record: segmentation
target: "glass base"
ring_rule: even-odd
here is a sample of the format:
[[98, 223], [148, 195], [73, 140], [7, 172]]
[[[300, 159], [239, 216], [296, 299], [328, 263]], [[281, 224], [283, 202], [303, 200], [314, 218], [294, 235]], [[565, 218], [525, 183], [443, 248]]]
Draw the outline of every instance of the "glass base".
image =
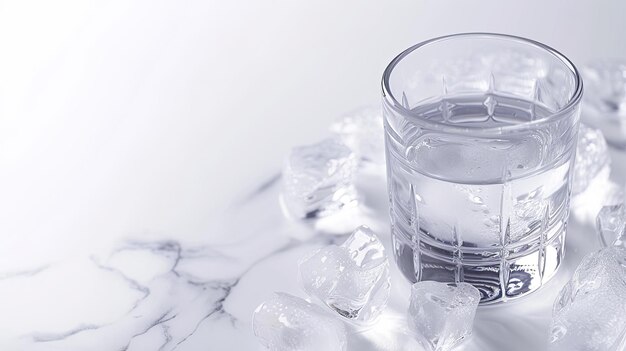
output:
[[[565, 225], [561, 231], [545, 243], [538, 242], [523, 244], [503, 255], [475, 248], [460, 253], [452, 247], [445, 248], [441, 243], [427, 240], [406, 240], [403, 235], [395, 232], [392, 237], [395, 260], [401, 272], [412, 283], [431, 280], [442, 282], [467, 282], [476, 287], [481, 293], [481, 304], [490, 304], [502, 302], [524, 296], [538, 289], [550, 279], [557, 270], [563, 258], [565, 237]], [[463, 256], [463, 264], [454, 258]]]

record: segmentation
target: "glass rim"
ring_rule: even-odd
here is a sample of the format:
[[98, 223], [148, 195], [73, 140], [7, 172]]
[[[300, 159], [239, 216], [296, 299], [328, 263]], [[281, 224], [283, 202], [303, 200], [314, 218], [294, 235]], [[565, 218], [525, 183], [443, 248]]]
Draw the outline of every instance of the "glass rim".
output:
[[[563, 54], [549, 46], [534, 40], [522, 37], [506, 34], [482, 32], [469, 32], [442, 36], [423, 41], [406, 49], [396, 56], [388, 65], [383, 72], [382, 81], [383, 100], [392, 108], [405, 117], [419, 119], [420, 123], [434, 129], [461, 134], [480, 134], [501, 133], [509, 131], [521, 130], [554, 121], [569, 115], [570, 112], [577, 107], [582, 97], [583, 89], [583, 82], [580, 73], [573, 63]], [[575, 79], [575, 87], [574, 91], [566, 104], [558, 110], [544, 117], [538, 119], [517, 124], [482, 128], [475, 128], [446, 124], [421, 118], [421, 115], [409, 109], [405, 108], [393, 94], [389, 85], [389, 80], [397, 64], [402, 61], [405, 57], [424, 46], [449, 40], [463, 37], [501, 39], [510, 40], [534, 46], [549, 53], [566, 66]]]

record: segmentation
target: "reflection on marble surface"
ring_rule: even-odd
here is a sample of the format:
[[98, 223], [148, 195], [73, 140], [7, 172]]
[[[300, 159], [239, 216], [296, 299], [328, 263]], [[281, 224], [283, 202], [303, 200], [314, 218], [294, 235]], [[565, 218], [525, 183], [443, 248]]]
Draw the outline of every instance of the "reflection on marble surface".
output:
[[[40, 258], [33, 258], [31, 266], [25, 259], [22, 268], [0, 272], [0, 297], [5, 303], [0, 308], [0, 349], [5, 350], [262, 350], [252, 331], [251, 322], [253, 310], [276, 291], [283, 291], [303, 298], [307, 297], [297, 282], [297, 262], [308, 251], [333, 243], [341, 243], [354, 227], [338, 219], [313, 224], [286, 220], [277, 204], [281, 178], [273, 176], [215, 220], [205, 237], [189, 237], [180, 232], [163, 239], [143, 242], [135, 236], [115, 241], [109, 250], [87, 250], [42, 264]], [[547, 344], [552, 303], [561, 288], [567, 281], [584, 254], [599, 247], [591, 224], [570, 221], [566, 258], [556, 277], [543, 288], [525, 298], [502, 305], [479, 307], [474, 325], [473, 336], [457, 349], [462, 350], [501, 351], [542, 350]], [[421, 350], [407, 328], [405, 315], [409, 304], [410, 286], [395, 266], [391, 264], [392, 289], [388, 307], [375, 325], [367, 328], [348, 325], [348, 350]], [[385, 180], [380, 169], [370, 168], [363, 171], [357, 180], [357, 187], [362, 193], [364, 206], [350, 216], [350, 221], [372, 227], [389, 250], [390, 241]]]

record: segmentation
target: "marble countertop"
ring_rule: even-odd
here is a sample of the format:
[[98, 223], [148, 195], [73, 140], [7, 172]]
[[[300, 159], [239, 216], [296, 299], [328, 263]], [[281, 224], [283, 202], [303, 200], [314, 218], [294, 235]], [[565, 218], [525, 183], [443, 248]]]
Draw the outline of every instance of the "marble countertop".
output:
[[[241, 195], [231, 208], [212, 220], [208, 234], [198, 237], [181, 235], [165, 236], [155, 240], [146, 240], [137, 235], [116, 238], [109, 247], [90, 250], [86, 247], [77, 254], [39, 264], [29, 264], [27, 259], [21, 267], [0, 273], [0, 299], [10, 302], [1, 306], [0, 345], [6, 350], [263, 350], [252, 333], [251, 320], [254, 308], [278, 290], [307, 298], [297, 283], [297, 262], [302, 255], [318, 247], [344, 240], [344, 234], [359, 224], [366, 224], [378, 232], [386, 247], [390, 245], [384, 170], [371, 166], [359, 175], [357, 185], [363, 196], [362, 207], [346, 216], [329, 217], [314, 223], [295, 222], [284, 218], [279, 205], [280, 177], [278, 173], [260, 182], [254, 191]], [[543, 288], [527, 297], [505, 304], [479, 307], [472, 336], [458, 350], [544, 350], [548, 335], [552, 302], [563, 284], [567, 281], [583, 255], [599, 247], [591, 224], [572, 217], [568, 233], [565, 260], [556, 276]], [[392, 263], [392, 291], [389, 306], [377, 324], [364, 330], [348, 325], [348, 350], [422, 350], [407, 332], [405, 314], [408, 305], [409, 285]], [[618, 166], [612, 175], [615, 180], [625, 179]], [[623, 153], [612, 150], [614, 159], [624, 159]]]

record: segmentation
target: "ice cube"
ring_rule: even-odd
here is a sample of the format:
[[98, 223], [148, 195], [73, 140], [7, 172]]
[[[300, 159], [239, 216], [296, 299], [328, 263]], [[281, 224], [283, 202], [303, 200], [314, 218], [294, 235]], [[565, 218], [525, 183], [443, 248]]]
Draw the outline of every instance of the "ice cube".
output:
[[624, 188], [609, 179], [608, 169], [604, 169], [591, 183], [585, 191], [571, 198], [571, 212], [576, 219], [583, 223], [594, 223], [599, 212], [603, 206], [617, 205], [622, 203], [624, 198]]
[[419, 341], [430, 350], [443, 351], [450, 350], [471, 335], [473, 322], [476, 310], [480, 300], [480, 292], [474, 287], [467, 283], [443, 283], [432, 281], [424, 281], [413, 284], [411, 291], [410, 306], [407, 315], [409, 327]]
[[591, 128], [584, 124], [581, 124], [579, 129], [576, 158], [572, 188], [572, 194], [576, 195], [581, 193], [589, 187], [589, 185], [603, 173], [607, 178], [610, 171], [610, 166], [611, 160], [608, 152], [608, 148], [602, 132], [598, 129]]
[[340, 119], [331, 125], [330, 130], [341, 138], [342, 141], [354, 151], [360, 159], [378, 164], [384, 164], [384, 133], [382, 112], [380, 107], [364, 107], [353, 112]]
[[615, 245], [626, 245], [623, 236], [626, 223], [626, 212], [624, 204], [617, 204], [619, 205], [604, 206], [599, 212], [596, 220], [597, 230], [604, 247]]
[[341, 246], [331, 245], [315, 251], [302, 259], [299, 265], [299, 278], [304, 289], [310, 296], [315, 298], [342, 316], [358, 323], [373, 323], [386, 307], [390, 292], [390, 284], [389, 263], [383, 246], [372, 230], [364, 226], [359, 226]]
[[275, 297], [259, 305], [253, 314], [253, 327], [254, 333], [265, 347], [272, 351], [289, 351], [293, 350], [306, 351], [333, 350], [346, 350], [346, 333], [343, 323], [321, 308], [295, 296], [283, 293], [276, 293]]
[[614, 246], [590, 254], [585, 257], [574, 273], [573, 277], [563, 288], [554, 303], [551, 335], [548, 349], [552, 351], [564, 351], [581, 350], [592, 351], [623, 350], [624, 335], [626, 328], [626, 249]]
[[353, 206], [357, 204], [357, 196], [354, 184], [354, 176], [357, 166], [357, 159], [354, 153], [346, 145], [335, 139], [326, 139], [316, 144], [294, 148], [285, 163], [283, 170], [283, 190], [281, 196], [283, 207], [288, 215], [302, 219], [316, 218], [332, 214], [344, 208]]
[[585, 122], [597, 128], [601, 128], [610, 144], [623, 147], [626, 146], [626, 61], [622, 60], [610, 60], [604, 59], [592, 62], [582, 68], [582, 74], [584, 79], [585, 85], [583, 116]]

